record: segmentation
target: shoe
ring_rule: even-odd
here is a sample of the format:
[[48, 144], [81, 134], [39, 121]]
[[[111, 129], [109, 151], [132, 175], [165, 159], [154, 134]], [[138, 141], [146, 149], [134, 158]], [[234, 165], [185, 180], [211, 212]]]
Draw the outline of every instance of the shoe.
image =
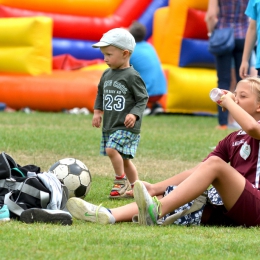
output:
[[151, 109], [147, 107], [144, 111], [143, 114], [143, 116], [146, 116], [151, 114]]
[[83, 107], [84, 108], [79, 109], [79, 114], [87, 115], [91, 114], [90, 113], [88, 109]]
[[135, 214], [132, 218], [132, 222], [135, 223], [139, 224], [137, 223], [139, 223], [138, 220], [139, 217], [138, 214]]
[[20, 220], [21, 221], [28, 224], [38, 222], [49, 223], [67, 225], [71, 225], [72, 223], [72, 217], [70, 213], [62, 210], [50, 210], [46, 209], [32, 208], [33, 209], [29, 209], [25, 210], [21, 213]]
[[75, 219], [83, 220], [96, 223], [105, 224], [113, 224], [115, 223], [115, 219], [113, 215], [109, 212], [109, 210], [102, 206], [97, 206], [79, 198], [73, 197], [68, 200], [66, 206], [69, 211]]
[[10, 221], [10, 213], [8, 208], [7, 205], [3, 205], [0, 209], [0, 222], [3, 221]]
[[158, 197], [151, 197], [148, 192], [146, 188], [142, 182], [138, 180], [138, 181], [135, 182], [134, 189], [134, 198], [138, 206], [139, 213], [138, 216], [138, 220], [140, 225], [153, 225], [157, 224], [158, 217], [160, 216], [160, 208], [161, 204], [157, 198]]
[[226, 125], [220, 125], [216, 126], [216, 129], [221, 130], [227, 130], [228, 128], [228, 126]]
[[125, 178], [119, 179], [115, 178], [114, 183], [114, 185], [110, 193], [109, 198], [116, 199], [122, 199], [129, 198], [133, 198], [130, 194], [126, 194], [128, 193], [126, 192], [131, 190], [131, 186], [127, 178]]
[[153, 105], [152, 109], [150, 114], [153, 115], [158, 115], [164, 113], [164, 109], [162, 107], [159, 103], [157, 103]]

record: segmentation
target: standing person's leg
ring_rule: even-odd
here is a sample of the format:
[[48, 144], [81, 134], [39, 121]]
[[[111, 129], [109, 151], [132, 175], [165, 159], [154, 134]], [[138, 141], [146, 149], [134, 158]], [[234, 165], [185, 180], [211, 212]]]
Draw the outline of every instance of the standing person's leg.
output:
[[212, 156], [204, 162], [187, 178], [182, 182], [168, 195], [162, 198], [159, 203], [155, 202], [149, 195], [142, 182], [138, 181], [136, 182], [134, 190], [135, 199], [139, 209], [139, 215], [140, 223], [145, 224], [155, 224], [158, 217], [161, 217], [196, 198], [204, 192], [209, 186], [211, 184], [215, 187], [221, 197], [226, 209], [230, 210], [234, 205], [244, 190], [246, 179], [232, 167], [218, 157]]
[[130, 197], [128, 196], [127, 191], [131, 189], [130, 184], [127, 177], [124, 166], [124, 161], [120, 153], [116, 150], [112, 148], [106, 148], [106, 152], [110, 159], [114, 169], [116, 175], [115, 176], [113, 188], [111, 190], [109, 197], [112, 198], [121, 198]]
[[[106, 137], [106, 142], [104, 143], [105, 149], [105, 154], [109, 156], [114, 169], [116, 175], [114, 181], [114, 185], [110, 193], [110, 198], [126, 198], [130, 196], [126, 192], [131, 189], [129, 181], [128, 181], [124, 166], [124, 159], [128, 156], [131, 158], [131, 154], [128, 155], [128, 147], [127, 145], [133, 134], [123, 130], [118, 130]], [[138, 134], [137, 137], [137, 146], [139, 142]], [[130, 139], [129, 137], [130, 134]]]
[[124, 173], [124, 165], [122, 156], [120, 155], [118, 151], [112, 148], [106, 148], [106, 153], [109, 157], [113, 167], [115, 174], [119, 177], [123, 175]]
[[125, 159], [123, 160], [124, 166], [124, 170], [131, 185], [135, 184], [134, 183], [138, 178], [138, 174], [137, 170], [135, 166], [130, 159]]
[[[231, 92], [234, 92], [237, 82], [239, 82], [241, 79], [239, 74], [240, 64], [241, 66], [243, 51], [245, 39], [235, 39], [235, 47], [233, 51], [233, 62], [232, 71], [231, 76], [232, 74], [231, 81], [232, 83], [230, 89]], [[228, 128], [232, 128], [237, 129], [241, 127], [234, 121], [233, 117], [229, 114], [228, 116], [229, 122]]]
[[[244, 45], [245, 40], [243, 39], [236, 39], [235, 42], [235, 47], [233, 53], [235, 65], [236, 82], [237, 81], [238, 83], [241, 79], [240, 74], [239, 76], [239, 71], [242, 60]], [[248, 74], [249, 75], [250, 73], [250, 69], [249, 67]], [[249, 60], [249, 64], [251, 63], [250, 61], [251, 59]]]
[[[232, 53], [227, 54], [214, 57], [216, 58], [216, 66], [218, 81], [218, 88], [226, 90], [230, 90], [231, 80], [231, 70]], [[217, 105], [218, 109], [218, 117], [219, 129], [225, 129], [227, 128], [228, 120], [228, 111], [223, 112], [221, 107]]]

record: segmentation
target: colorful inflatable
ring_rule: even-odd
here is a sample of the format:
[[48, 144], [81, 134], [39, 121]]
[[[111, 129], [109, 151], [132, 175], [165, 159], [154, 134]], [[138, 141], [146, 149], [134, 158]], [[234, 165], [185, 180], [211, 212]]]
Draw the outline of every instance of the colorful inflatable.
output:
[[[19, 29], [21, 19], [37, 19], [42, 16], [52, 21], [53, 26], [52, 37], [47, 41], [42, 34], [35, 37], [36, 42], [43, 42], [46, 49], [52, 49], [52, 56], [48, 60], [48, 64], [56, 64], [56, 70], [45, 70], [41, 66], [41, 71], [35, 71], [23, 68], [16, 63], [13, 68], [0, 68], [0, 102], [4, 102], [17, 109], [27, 106], [41, 111], [58, 111], [62, 109], [70, 109], [74, 107], [87, 107], [91, 112], [93, 108], [94, 97], [99, 79], [106, 66], [99, 61], [103, 58], [100, 51], [91, 47], [92, 43], [99, 40], [103, 33], [112, 28], [119, 27], [128, 27], [133, 20], [137, 20], [145, 25], [147, 29], [147, 39], [154, 44], [168, 79], [168, 93], [163, 98], [162, 103], [166, 112], [181, 113], [216, 113], [216, 106], [210, 100], [208, 96], [210, 89], [216, 86], [216, 74], [214, 68], [214, 60], [207, 50], [207, 33], [204, 20], [205, 11], [207, 7], [207, 0], [131, 0], [101, 0], [97, 1], [91, 0], [58, 0], [54, 2], [49, 0], [25, 0], [21, 1], [9, 0], [0, 0], [0, 21], [12, 18]], [[22, 55], [9, 52], [11, 60], [18, 60], [27, 66], [36, 66], [31, 60]], [[74, 68], [78, 63], [87, 65], [80, 71], [67, 71]], [[37, 51], [38, 58], [42, 61], [46, 54]], [[0, 42], [6, 37], [5, 30], [0, 32]], [[69, 55], [73, 58], [66, 60], [66, 66], [62, 65], [64, 57]], [[16, 35], [18, 41], [22, 39]], [[66, 71], [60, 70], [66, 67]], [[12, 92], [7, 90], [12, 88]]]
[[205, 12], [207, 8], [208, 0], [171, 0], [168, 6], [157, 10], [155, 14], [153, 36], [153, 42], [164, 68], [168, 70], [168, 93], [166, 99], [166, 111], [174, 113], [184, 113], [213, 114], [217, 113], [217, 106], [210, 100], [209, 95], [210, 90], [215, 87], [217, 83], [216, 72], [213, 68], [214, 66], [214, 59], [207, 49], [208, 44], [206, 24], [204, 23]]

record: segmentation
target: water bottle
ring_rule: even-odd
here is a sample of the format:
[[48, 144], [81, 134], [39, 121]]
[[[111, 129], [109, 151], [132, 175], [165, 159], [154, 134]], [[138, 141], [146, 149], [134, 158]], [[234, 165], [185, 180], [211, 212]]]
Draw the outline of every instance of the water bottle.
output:
[[219, 104], [221, 103], [220, 98], [221, 100], [221, 97], [225, 94], [221, 89], [217, 88], [213, 88], [210, 92], [210, 97], [212, 100], [213, 101]]

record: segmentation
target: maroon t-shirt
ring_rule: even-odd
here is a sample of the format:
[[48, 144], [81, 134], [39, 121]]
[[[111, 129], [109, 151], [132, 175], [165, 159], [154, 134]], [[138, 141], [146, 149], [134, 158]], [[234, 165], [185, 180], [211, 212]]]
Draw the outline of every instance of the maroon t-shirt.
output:
[[209, 157], [214, 155], [219, 157], [228, 163], [246, 178], [250, 182], [255, 185], [256, 188], [259, 188], [260, 166], [260, 158], [259, 143], [260, 141], [253, 138], [247, 134], [243, 130], [239, 130], [228, 135], [228, 136], [218, 143], [217, 147], [204, 159], [204, 161]]

